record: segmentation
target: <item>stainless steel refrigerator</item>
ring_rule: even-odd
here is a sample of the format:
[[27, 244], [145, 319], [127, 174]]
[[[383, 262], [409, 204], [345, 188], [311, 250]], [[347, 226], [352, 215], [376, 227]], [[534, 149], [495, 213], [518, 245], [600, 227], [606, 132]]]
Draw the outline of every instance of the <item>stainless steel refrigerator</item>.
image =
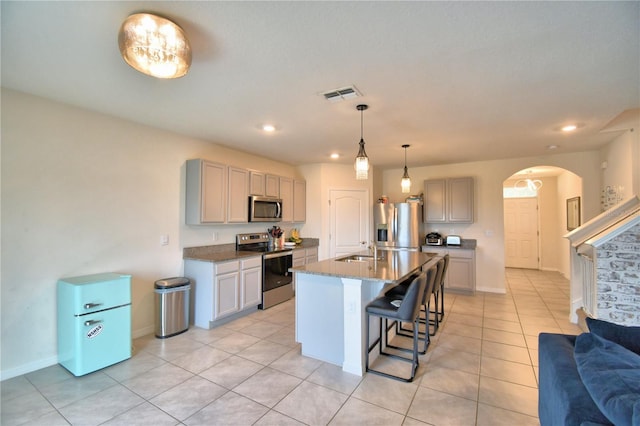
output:
[[375, 240], [378, 248], [385, 249], [411, 250], [420, 251], [420, 227], [422, 220], [422, 205], [419, 203], [377, 203], [374, 208], [374, 220]]

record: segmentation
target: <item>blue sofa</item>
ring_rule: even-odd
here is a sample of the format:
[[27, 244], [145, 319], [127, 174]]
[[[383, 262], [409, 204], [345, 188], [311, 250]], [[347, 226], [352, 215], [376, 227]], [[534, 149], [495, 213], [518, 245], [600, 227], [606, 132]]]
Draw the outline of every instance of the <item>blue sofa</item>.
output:
[[541, 426], [569, 425], [582, 426], [593, 425], [640, 426], [640, 327], [626, 327], [587, 317], [587, 324], [590, 332], [578, 336], [559, 334], [543, 333], [539, 335], [539, 418]]

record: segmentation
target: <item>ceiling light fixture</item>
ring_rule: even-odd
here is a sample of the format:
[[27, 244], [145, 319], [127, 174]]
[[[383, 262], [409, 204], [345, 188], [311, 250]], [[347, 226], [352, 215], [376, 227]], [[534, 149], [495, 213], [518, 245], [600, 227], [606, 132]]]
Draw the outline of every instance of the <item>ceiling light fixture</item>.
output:
[[276, 129], [277, 128], [273, 125], [269, 124], [264, 124], [262, 127], [262, 129], [266, 132], [274, 132]]
[[541, 180], [535, 179], [526, 179], [522, 180], [518, 180], [514, 185], [515, 190], [516, 189], [520, 189], [527, 188], [528, 190], [538, 192], [536, 191], [540, 190], [543, 184]]
[[119, 31], [118, 42], [121, 54], [126, 63], [138, 71], [151, 76], [165, 79], [182, 77], [188, 72], [192, 59], [191, 48], [184, 32], [178, 25], [167, 19], [148, 13], [131, 14], [123, 23]]
[[577, 129], [577, 125], [571, 124], [572, 125], [567, 125], [562, 127], [561, 130], [564, 132], [569, 132], [573, 131]]
[[401, 182], [402, 193], [410, 193], [411, 187], [411, 180], [408, 174], [407, 163], [407, 148], [411, 146], [407, 144], [405, 144], [401, 146], [403, 147], [405, 151], [405, 156], [404, 173]]
[[357, 106], [357, 110], [361, 112], [361, 138], [359, 144], [359, 149], [358, 153], [356, 157], [354, 166], [356, 171], [356, 180], [364, 180], [368, 179], [369, 161], [365, 151], [365, 143], [363, 137], [363, 111], [368, 109], [368, 105], [362, 104]]
[[329, 156], [333, 159], [337, 159], [341, 156], [337, 153], [333, 153]]

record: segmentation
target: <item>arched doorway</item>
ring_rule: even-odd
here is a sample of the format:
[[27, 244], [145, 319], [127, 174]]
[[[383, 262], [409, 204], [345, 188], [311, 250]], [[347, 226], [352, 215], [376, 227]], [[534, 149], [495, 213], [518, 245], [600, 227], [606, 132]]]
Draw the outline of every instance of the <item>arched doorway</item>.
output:
[[567, 233], [566, 222], [566, 209], [565, 200], [571, 196], [582, 194], [582, 179], [566, 169], [544, 165], [537, 165], [518, 171], [503, 182], [504, 227], [505, 244], [505, 267], [536, 269], [560, 272], [567, 277], [571, 276], [568, 254], [568, 241], [562, 237]]

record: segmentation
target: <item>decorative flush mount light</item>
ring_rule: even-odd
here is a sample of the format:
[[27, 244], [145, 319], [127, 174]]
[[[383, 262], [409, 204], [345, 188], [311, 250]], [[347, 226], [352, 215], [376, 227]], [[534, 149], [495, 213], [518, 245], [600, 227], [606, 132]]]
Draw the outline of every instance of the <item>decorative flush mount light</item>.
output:
[[120, 29], [118, 37], [119, 48], [124, 61], [138, 71], [151, 76], [165, 79], [182, 77], [188, 72], [192, 59], [191, 48], [184, 32], [178, 25], [167, 19], [148, 13], [131, 14], [123, 23]]
[[405, 158], [404, 173], [401, 182], [402, 193], [410, 193], [411, 187], [411, 181], [409, 175], [408, 176], [407, 162], [406, 149], [411, 146], [406, 144], [401, 146], [404, 148], [405, 152]]
[[356, 157], [354, 166], [356, 171], [356, 180], [364, 180], [368, 179], [369, 161], [365, 151], [365, 143], [363, 137], [363, 111], [368, 109], [368, 105], [362, 104], [357, 106], [357, 110], [361, 111], [361, 138], [359, 144], [359, 149], [358, 153]]
[[528, 190], [537, 192], [541, 188], [543, 184], [541, 180], [535, 179], [525, 179], [523, 180], [519, 180], [514, 184], [514, 188], [516, 189], [520, 189], [527, 188]]

